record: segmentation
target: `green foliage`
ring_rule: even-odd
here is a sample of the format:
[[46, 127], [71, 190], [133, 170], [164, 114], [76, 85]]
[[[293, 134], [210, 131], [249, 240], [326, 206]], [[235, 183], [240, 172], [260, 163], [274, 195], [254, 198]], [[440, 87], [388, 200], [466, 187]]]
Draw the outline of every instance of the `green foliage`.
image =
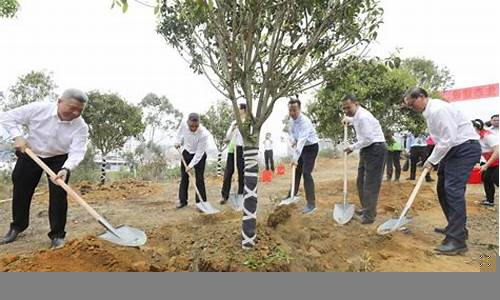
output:
[[[348, 94], [354, 94], [359, 100], [361, 105], [368, 109], [379, 120], [384, 131], [391, 130], [395, 132], [407, 130], [417, 134], [422, 132], [427, 128], [421, 115], [407, 109], [401, 109], [400, 105], [407, 90], [418, 84], [419, 78], [401, 62], [399, 58], [393, 56], [384, 60], [379, 58], [361, 59], [350, 57], [341, 60], [336, 67], [325, 73], [325, 84], [316, 95], [316, 99], [308, 108], [320, 134], [325, 137], [331, 138], [334, 142], [340, 142], [343, 137], [343, 129], [340, 123], [343, 117], [342, 106], [342, 98]], [[438, 91], [429, 90], [434, 93]]]
[[83, 160], [71, 174], [70, 178], [72, 182], [76, 182], [84, 180], [94, 182], [99, 179], [100, 170], [100, 166], [94, 162], [95, 150], [93, 146], [89, 145], [86, 152]]
[[249, 254], [245, 256], [243, 263], [245, 266], [255, 271], [260, 270], [264, 270], [268, 267], [274, 264], [284, 263], [289, 264], [293, 258], [284, 250], [281, 247], [277, 246], [272, 249], [272, 253], [268, 256], [264, 257], [254, 254]]
[[49, 98], [53, 100], [57, 97], [54, 91], [57, 87], [52, 77], [52, 73], [47, 73], [43, 71], [32, 71], [24, 75], [20, 76], [15, 84], [9, 88], [7, 100], [0, 105], [3, 110], [9, 110], [24, 105]]
[[212, 105], [208, 110], [208, 111], [201, 115], [201, 123], [209, 130], [213, 137], [216, 145], [219, 151], [223, 150], [225, 144], [224, 141], [226, 132], [230, 125], [233, 118], [233, 111], [231, 106], [227, 102], [223, 100], [219, 100], [216, 104]]
[[[188, 0], [176, 0], [172, 1], [162, 1], [158, 18], [158, 33], [186, 59], [194, 72], [205, 75], [213, 86], [232, 103], [238, 124], [247, 145], [257, 145], [261, 126], [270, 115], [277, 100], [300, 93], [316, 86], [321, 82], [321, 73], [336, 63], [338, 57], [356, 51], [376, 38], [378, 28], [381, 23], [383, 11], [376, 0], [299, 0], [291, 1], [259, 0], [245, 1], [223, 0], [218, 1]], [[247, 124], [243, 124], [238, 114], [237, 99], [245, 99], [249, 113], [246, 120]]]
[[20, 6], [17, 0], [0, 0], [0, 18], [10, 18], [14, 17], [18, 10]]
[[154, 141], [154, 134], [157, 129], [161, 129], [168, 132], [176, 129], [179, 125], [181, 121], [183, 115], [179, 110], [175, 109], [173, 105], [170, 101], [166, 96], [158, 96], [153, 93], [149, 93], [142, 99], [139, 105], [142, 109], [144, 113], [144, 121], [146, 125], [150, 127], [151, 133], [150, 141]]
[[431, 60], [420, 57], [415, 57], [402, 60], [402, 68], [409, 70], [417, 79], [417, 84], [423, 87], [429, 91], [438, 92], [448, 89], [453, 86], [454, 82], [453, 77], [450, 72], [446, 67], [440, 67]]
[[129, 138], [138, 138], [144, 131], [145, 127], [142, 121], [142, 114], [141, 109], [133, 105], [127, 103], [119, 95], [112, 93], [102, 93], [95, 90], [88, 93], [89, 102], [83, 115], [83, 117], [89, 126], [89, 133], [92, 143], [101, 153], [104, 157], [112, 151], [121, 148]]

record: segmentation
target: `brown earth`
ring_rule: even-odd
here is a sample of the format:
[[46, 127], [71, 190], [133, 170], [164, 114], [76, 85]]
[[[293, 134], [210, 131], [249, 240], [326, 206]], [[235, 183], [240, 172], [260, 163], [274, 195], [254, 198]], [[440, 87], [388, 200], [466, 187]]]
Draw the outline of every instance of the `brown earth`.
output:
[[[469, 186], [467, 193], [470, 237], [468, 254], [452, 257], [437, 255], [433, 250], [443, 237], [433, 232], [433, 227], [445, 225], [437, 200], [434, 183], [424, 184], [410, 212], [413, 220], [406, 231], [384, 236], [376, 235], [377, 226], [400, 212], [414, 186], [414, 182], [384, 182], [381, 191], [376, 224], [362, 226], [356, 218], [342, 227], [332, 220], [332, 206], [342, 199], [341, 160], [320, 160], [315, 172], [318, 211], [305, 217], [300, 214], [304, 200], [295, 205], [279, 208], [277, 204], [289, 186], [289, 172], [284, 176], [273, 178], [272, 184], [261, 184], [259, 188], [258, 233], [256, 249], [249, 251], [241, 250], [239, 239], [241, 214], [218, 204], [220, 180], [213, 178], [207, 179], [209, 201], [223, 210], [219, 215], [200, 215], [191, 203], [190, 208], [179, 211], [174, 210], [178, 185], [177, 181], [161, 184], [131, 180], [122, 181], [103, 186], [82, 182], [73, 185], [93, 207], [116, 225], [122, 223], [147, 230], [148, 240], [145, 246], [134, 248], [120, 247], [93, 237], [103, 231], [84, 210], [74, 204], [69, 206], [67, 243], [61, 250], [46, 250], [49, 242], [45, 234], [48, 230], [46, 195], [42, 186], [32, 205], [32, 224], [15, 243], [0, 246], [0, 271], [140, 271], [395, 271], [479, 271], [479, 255], [498, 255], [498, 208], [483, 208], [476, 202], [482, 199], [482, 186]], [[11, 218], [9, 204], [0, 205], [0, 215], [5, 231]], [[349, 201], [358, 204], [354, 180], [349, 180]], [[355, 179], [356, 161], [351, 158], [349, 176]]]

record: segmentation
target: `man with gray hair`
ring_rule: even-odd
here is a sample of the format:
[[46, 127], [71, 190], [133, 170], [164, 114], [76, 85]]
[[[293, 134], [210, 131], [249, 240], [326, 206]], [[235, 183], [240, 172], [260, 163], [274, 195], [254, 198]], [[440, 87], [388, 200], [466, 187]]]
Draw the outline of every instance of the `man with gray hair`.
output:
[[[57, 174], [57, 178], [50, 178], [49, 185], [49, 211], [50, 231], [48, 235], [51, 240], [51, 248], [58, 248], [64, 246], [65, 229], [67, 214], [67, 193], [56, 183], [58, 178], [68, 182], [70, 173], [83, 160], [86, 150], [88, 134], [88, 127], [81, 115], [88, 100], [86, 94], [76, 89], [68, 89], [54, 102], [36, 102], [25, 105], [0, 114], [0, 126], [3, 126], [13, 139], [16, 152], [18, 158], [12, 174], [13, 188], [12, 212], [13, 218], [10, 229], [4, 238], [0, 240], [0, 244], [5, 244], [13, 242], [21, 232], [29, 226], [29, 210], [34, 191], [44, 171], [24, 152], [29, 147], [50, 168]], [[27, 128], [26, 139], [23, 133], [22, 126]]]
[[175, 144], [175, 148], [180, 149], [182, 145], [182, 155], [187, 165], [187, 169], [181, 161], [181, 180], [179, 188], [179, 204], [176, 209], [181, 209], [187, 206], [189, 179], [188, 172], [189, 174], [193, 168], [195, 170], [196, 186], [198, 189], [200, 194], [203, 199], [199, 199], [198, 195], [196, 195], [196, 203], [203, 201], [207, 201], [205, 184], [204, 181], [204, 175], [206, 159], [207, 157], [206, 152], [210, 135], [209, 131], [205, 127], [200, 124], [200, 116], [196, 113], [190, 113], [187, 121], [180, 126]]

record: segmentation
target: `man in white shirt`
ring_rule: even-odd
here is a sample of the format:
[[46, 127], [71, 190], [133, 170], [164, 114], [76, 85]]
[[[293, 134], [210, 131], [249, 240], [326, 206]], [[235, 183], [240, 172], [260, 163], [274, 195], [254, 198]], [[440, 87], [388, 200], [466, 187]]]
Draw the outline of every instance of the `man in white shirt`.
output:
[[[290, 131], [290, 137], [292, 145], [294, 149], [292, 157], [292, 165], [296, 166], [294, 193], [296, 195], [299, 188], [301, 175], [304, 177], [304, 186], [306, 197], [306, 206], [303, 210], [303, 214], [310, 214], [316, 210], [315, 203], [315, 187], [313, 178], [311, 174], [314, 168], [319, 147], [318, 144], [318, 139], [316, 131], [308, 117], [301, 113], [301, 103], [299, 99], [291, 99], [288, 104], [289, 114], [290, 118], [292, 119]], [[291, 191], [289, 190], [287, 198], [291, 198]]]
[[435, 143], [435, 147], [423, 166], [431, 173], [433, 166], [438, 164], [438, 175], [437, 190], [439, 201], [448, 224], [445, 228], [435, 228], [436, 232], [445, 234], [446, 238], [442, 242], [435, 250], [441, 254], [454, 255], [468, 251], [466, 241], [468, 236], [466, 226], [466, 214], [465, 191], [468, 178], [475, 164], [479, 162], [481, 154], [481, 148], [478, 141], [479, 137], [469, 120], [456, 108], [447, 102], [436, 99], [429, 99], [427, 93], [424, 89], [417, 87], [409, 91], [405, 99], [405, 105], [422, 114], [426, 121], [430, 133]]
[[[200, 119], [198, 113], [191, 113], [188, 117], [187, 121], [180, 126], [177, 136], [177, 140], [175, 146], [178, 150], [182, 145], [182, 155], [187, 165], [187, 169], [181, 161], [181, 179], [179, 189], [179, 200], [180, 202], [176, 208], [181, 209], [187, 206], [189, 179], [188, 174], [193, 168], [195, 171], [196, 185], [201, 195], [203, 201], [207, 201], [206, 194], [206, 190], [204, 180], [204, 174], [207, 155], [206, 154], [210, 134], [206, 128], [200, 124]], [[196, 195], [196, 203], [200, 202], [198, 195]]]
[[490, 120], [491, 126], [488, 130], [494, 134], [498, 136], [499, 134], [499, 116], [498, 114], [494, 114], [496, 115], [491, 116]]
[[[29, 213], [31, 201], [34, 191], [44, 171], [24, 152], [29, 147], [38, 156], [53, 170], [57, 173], [57, 177], [68, 183], [70, 173], [83, 159], [85, 155], [88, 135], [88, 127], [81, 115], [88, 100], [87, 96], [81, 91], [74, 89], [67, 89], [55, 103], [37, 102], [22, 106], [0, 114], [0, 123], [14, 139], [14, 145], [18, 159], [12, 174], [13, 188], [13, 197], [12, 206], [13, 220], [10, 226], [10, 230], [0, 242], [1, 245], [13, 242], [20, 232], [24, 231], [29, 225]], [[58, 248], [64, 246], [65, 229], [67, 214], [67, 194], [61, 187], [55, 184], [55, 177], [49, 181], [49, 209], [50, 231], [48, 235], [51, 240], [51, 248]], [[23, 137], [23, 126], [27, 127], [27, 139]]]
[[344, 151], [349, 154], [355, 150], [360, 150], [360, 156], [358, 168], [357, 183], [358, 193], [362, 208], [357, 213], [361, 215], [361, 224], [372, 224], [375, 220], [377, 213], [377, 205], [383, 174], [387, 149], [383, 132], [379, 122], [370, 112], [361, 106], [354, 95], [346, 95], [343, 100], [343, 110], [347, 117], [342, 120], [343, 124], [349, 123], [353, 125], [356, 133], [357, 142], [347, 147]]
[[267, 132], [269, 133], [266, 133], [265, 139], [263, 143], [264, 145], [265, 170], [272, 170], [273, 174], [274, 172], [274, 168], [273, 149], [273, 143], [271, 139], [271, 133]]
[[[235, 171], [238, 173], [238, 186], [237, 197], [243, 198], [244, 188], [244, 173], [243, 138], [235, 120], [227, 130], [225, 141], [228, 143], [227, 151], [226, 166], [221, 193], [222, 198], [220, 204], [224, 205], [228, 201], [230, 193], [232, 177]], [[246, 115], [246, 104], [242, 102], [239, 106], [239, 113], [242, 120], [244, 120]], [[235, 151], [236, 153], [236, 169], [238, 170], [235, 170]]]

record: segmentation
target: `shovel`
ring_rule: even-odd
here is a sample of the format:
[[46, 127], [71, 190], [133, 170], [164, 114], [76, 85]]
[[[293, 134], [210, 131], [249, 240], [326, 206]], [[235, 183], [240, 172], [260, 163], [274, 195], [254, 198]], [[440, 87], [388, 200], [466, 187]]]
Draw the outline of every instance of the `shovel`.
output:
[[290, 197], [285, 199], [281, 201], [279, 205], [287, 205], [295, 203], [299, 201], [299, 198], [295, 196], [295, 176], [296, 166], [294, 165], [293, 164], [292, 169], [291, 190]]
[[425, 178], [426, 174], [428, 173], [428, 169], [426, 167], [422, 172], [415, 187], [414, 188], [405, 206], [398, 219], [391, 219], [387, 221], [380, 225], [377, 229], [377, 234], [384, 235], [393, 232], [401, 228], [405, 224], [409, 223], [409, 219], [405, 217], [407, 213], [411, 207]]
[[[236, 141], [235, 141], [234, 146], [234, 170], [233, 175], [235, 179], [235, 182], [233, 186], [234, 193], [233, 193], [229, 196], [229, 200], [234, 210], [238, 211], [242, 211], [243, 209], [243, 195], [238, 195], [239, 176], [237, 160], [237, 148]], [[235, 135], [235, 140], [236, 140], [236, 133]]]
[[[335, 204], [333, 212], [333, 218], [338, 224], [343, 225], [349, 222], [352, 218], [354, 214], [355, 210], [354, 205], [348, 203], [347, 196], [348, 192], [347, 187], [347, 154], [348, 153], [344, 152], [344, 172], [343, 195], [343, 204]], [[348, 136], [347, 128], [347, 124], [344, 127], [344, 144], [347, 145], [347, 134]]]
[[[202, 212], [206, 214], [212, 214], [219, 213], [220, 211], [212, 206], [209, 202], [205, 202], [198, 189], [195, 182], [194, 184], [196, 192], [200, 201], [196, 205], [198, 209]], [[182, 155], [182, 153], [179, 148], [178, 151], [181, 157], [182, 162], [186, 170], [188, 166]], [[191, 174], [188, 172], [185, 173], [191, 178]]]
[[[107, 230], [106, 232], [98, 236], [100, 238], [119, 245], [135, 247], [144, 245], [146, 243], [147, 237], [144, 231], [125, 225], [122, 225], [115, 228], [105, 219], [101, 216], [90, 206], [71, 188], [61, 179], [57, 179], [57, 183], [79, 204]], [[31, 149], [27, 148], [24, 152], [43, 169], [52, 178], [57, 176], [42, 160], [33, 153]]]

